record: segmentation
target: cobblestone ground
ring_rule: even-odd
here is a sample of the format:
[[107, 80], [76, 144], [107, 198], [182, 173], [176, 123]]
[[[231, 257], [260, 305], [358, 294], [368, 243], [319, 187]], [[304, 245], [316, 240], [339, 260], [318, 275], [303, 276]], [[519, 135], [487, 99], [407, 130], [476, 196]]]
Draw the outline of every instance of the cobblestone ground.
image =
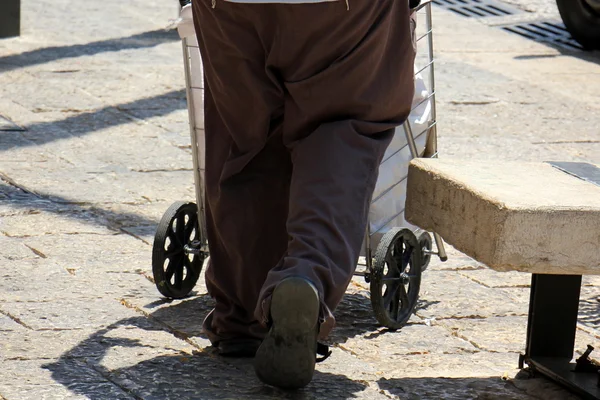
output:
[[[261, 385], [254, 376], [251, 361], [217, 358], [200, 332], [201, 320], [213, 303], [200, 283], [190, 298], [168, 302], [156, 292], [150, 270], [151, 245], [158, 220], [173, 201], [194, 199], [189, 137], [180, 42], [174, 31], [164, 29], [177, 14], [177, 2], [150, 0], [75, 2], [64, 0], [23, 0], [23, 34], [19, 38], [0, 40], [0, 114], [24, 129], [0, 131], [0, 399], [252, 399], [275, 398], [306, 399], [577, 399], [544, 378], [525, 379], [517, 373], [518, 354], [524, 350], [529, 278], [527, 274], [493, 272], [450, 248], [448, 263], [433, 262], [423, 277], [419, 307], [407, 326], [395, 333], [378, 327], [370, 307], [368, 286], [361, 278], [353, 281], [337, 313], [338, 324], [332, 336], [333, 356], [318, 367], [313, 384], [299, 393], [285, 393]], [[600, 101], [600, 55], [538, 43], [500, 29], [502, 24], [558, 17], [551, 1], [510, 1], [524, 12], [504, 19], [466, 18], [436, 7], [435, 20], [441, 155], [484, 159], [573, 160], [600, 162]], [[600, 342], [600, 277], [586, 277], [581, 300], [576, 349]]]

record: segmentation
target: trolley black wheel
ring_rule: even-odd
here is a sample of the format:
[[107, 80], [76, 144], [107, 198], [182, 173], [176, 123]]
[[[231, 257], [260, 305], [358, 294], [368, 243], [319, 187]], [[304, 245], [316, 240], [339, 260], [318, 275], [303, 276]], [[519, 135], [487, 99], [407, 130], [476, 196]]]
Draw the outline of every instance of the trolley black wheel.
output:
[[[188, 295], [195, 285], [199, 277], [203, 264], [205, 256], [200, 250], [200, 233], [198, 222], [197, 206], [193, 203], [183, 202], [175, 202], [167, 209], [158, 226], [153, 245], [152, 258], [152, 269], [156, 286], [160, 293], [169, 298], [179, 299]], [[198, 250], [193, 253], [189, 252], [190, 248]]]
[[418, 240], [421, 250], [421, 255], [422, 263], [421, 272], [425, 271], [429, 265], [431, 260], [431, 252], [433, 248], [433, 240], [431, 235], [427, 232], [423, 232], [418, 238]]
[[408, 321], [413, 312], [417, 302], [420, 288], [422, 260], [422, 253], [420, 245], [414, 233], [408, 229], [394, 228], [384, 235], [377, 248], [374, 261], [370, 275], [370, 283], [371, 301], [375, 316], [380, 324], [391, 329], [399, 329]]

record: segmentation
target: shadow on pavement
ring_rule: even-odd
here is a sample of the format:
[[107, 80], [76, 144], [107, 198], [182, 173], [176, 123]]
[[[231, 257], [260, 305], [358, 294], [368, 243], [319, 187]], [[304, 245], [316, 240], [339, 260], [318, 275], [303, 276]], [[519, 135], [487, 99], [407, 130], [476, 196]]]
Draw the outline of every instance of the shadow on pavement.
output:
[[[514, 57], [517, 60], [533, 60], [543, 58], [552, 58], [561, 56], [570, 56], [594, 63], [600, 64], [600, 51], [586, 51], [567, 33], [562, 22], [552, 20], [547, 21], [535, 21], [532, 29], [525, 30], [527, 36], [513, 32], [512, 33], [554, 49], [561, 53], [558, 55], [539, 54], [535, 55], [523, 55]], [[555, 35], [557, 34], [548, 32], [557, 32], [564, 28], [565, 36]], [[543, 24], [549, 24], [551, 31], [544, 31]], [[511, 27], [509, 26], [502, 29], [510, 31]], [[517, 24], [525, 27], [529, 24]], [[543, 27], [540, 29], [540, 24]]]
[[578, 400], [578, 397], [569, 393], [555, 384], [544, 378], [540, 377], [529, 379], [516, 378], [507, 380], [497, 377], [442, 378], [436, 377], [420, 377], [414, 378], [387, 379], [383, 378], [378, 381], [379, 387], [397, 398], [404, 400], [439, 399], [467, 399], [490, 400], [529, 400], [533, 398], [543, 398], [538, 396], [542, 395], [545, 400]]
[[38, 213], [42, 211], [56, 214], [73, 219], [78, 220], [91, 225], [101, 226], [105, 226], [118, 232], [122, 228], [146, 226], [154, 232], [159, 221], [151, 219], [139, 214], [120, 212], [116, 212], [95, 206], [78, 203], [76, 199], [71, 199], [43, 193], [31, 193], [9, 183], [5, 184], [5, 178], [0, 173], [0, 202], [5, 206], [9, 206], [20, 212], [32, 214]]
[[[0, 151], [5, 151], [12, 148], [21, 147], [35, 146], [59, 140], [82, 136], [100, 130], [129, 123], [133, 120], [144, 119], [166, 115], [178, 110], [187, 109], [185, 89], [171, 91], [157, 96], [139, 99], [131, 102], [106, 107], [90, 112], [86, 112], [57, 121], [37, 123], [23, 127], [27, 132], [13, 131], [5, 132], [0, 143]], [[9, 135], [23, 136], [29, 141], [17, 140], [10, 140]]]
[[9, 56], [0, 57], [0, 72], [5, 72], [24, 67], [42, 64], [61, 59], [93, 55], [108, 52], [115, 52], [128, 49], [136, 49], [153, 47], [170, 42], [181, 41], [175, 30], [158, 29], [153, 31], [146, 32], [126, 37], [104, 40], [82, 44], [48, 47]]
[[549, 43], [543, 42], [538, 42], [548, 46], [555, 49], [562, 54], [555, 54], [551, 55], [545, 54], [523, 55], [513, 57], [516, 60], [533, 60], [547, 58], [554, 58], [562, 56], [571, 56], [588, 62], [595, 63], [600, 65], [600, 51], [592, 51], [576, 50], [566, 49], [558, 45], [554, 45]]
[[141, 316], [122, 320], [96, 332], [60, 357], [57, 361], [43, 365], [51, 374], [52, 378], [75, 394], [94, 400], [111, 399], [235, 399], [350, 399], [368, 387], [365, 383], [351, 380], [344, 375], [316, 372], [313, 382], [305, 389], [297, 392], [287, 392], [262, 385], [255, 376], [251, 360], [231, 360], [217, 357], [209, 346], [191, 354], [165, 349], [164, 353], [129, 366], [115, 369], [106, 368], [103, 361], [109, 352], [116, 351], [111, 357], [121, 357], [118, 349], [138, 348], [137, 354], [142, 355], [153, 347], [134, 339], [123, 337], [124, 330], [141, 329], [148, 331], [169, 331], [182, 339], [199, 334], [201, 319], [211, 306], [212, 302], [206, 294], [172, 305], [165, 306], [163, 300], [152, 304], [157, 310], [151, 313], [148, 318]]
[[589, 298], [581, 298], [580, 300], [579, 307], [578, 322], [586, 326], [595, 330], [600, 330], [600, 296], [596, 296]]
[[[357, 293], [346, 293], [342, 301], [334, 313], [336, 320], [336, 325], [330, 337], [330, 343], [344, 343], [349, 339], [354, 337], [361, 336], [366, 339], [374, 339], [382, 335], [393, 332], [402, 333], [402, 329], [394, 331], [386, 328], [382, 328], [375, 318], [368, 291]], [[439, 302], [432, 302], [421, 300], [418, 301], [415, 311], [422, 310]], [[419, 318], [413, 314], [409, 320], [405, 327], [423, 323]]]

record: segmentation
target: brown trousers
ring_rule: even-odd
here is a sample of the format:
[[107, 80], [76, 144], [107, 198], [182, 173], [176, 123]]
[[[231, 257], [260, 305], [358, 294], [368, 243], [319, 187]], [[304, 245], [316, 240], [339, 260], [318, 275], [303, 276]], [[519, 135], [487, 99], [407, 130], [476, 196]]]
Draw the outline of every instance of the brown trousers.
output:
[[205, 73], [206, 203], [210, 261], [206, 274], [207, 289], [217, 304], [205, 321], [204, 328], [212, 342], [237, 337], [262, 338], [266, 332], [270, 294], [278, 282], [289, 276], [303, 276], [314, 284], [321, 296], [321, 338], [327, 336], [334, 322], [332, 313], [341, 300], [355, 270], [366, 227], [369, 205], [378, 174], [378, 166], [397, 126], [408, 117], [414, 90], [413, 75], [414, 50], [411, 35], [408, 0], [350, 0], [348, 9], [345, 1], [308, 4], [241, 4], [218, 0], [213, 9], [211, 0], [197, 0], [193, 2], [194, 19]]

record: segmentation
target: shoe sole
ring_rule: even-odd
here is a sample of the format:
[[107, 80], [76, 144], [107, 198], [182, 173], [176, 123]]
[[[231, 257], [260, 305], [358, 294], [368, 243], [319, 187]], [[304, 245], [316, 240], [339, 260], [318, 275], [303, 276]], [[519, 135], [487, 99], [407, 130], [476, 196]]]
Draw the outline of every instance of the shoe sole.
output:
[[301, 278], [287, 278], [277, 285], [272, 295], [270, 312], [272, 321], [272, 327], [259, 348], [255, 357], [255, 367], [256, 373], [260, 380], [267, 384], [285, 389], [297, 389], [306, 386], [312, 379], [315, 367], [319, 310], [319, 296], [315, 288], [307, 281]]

